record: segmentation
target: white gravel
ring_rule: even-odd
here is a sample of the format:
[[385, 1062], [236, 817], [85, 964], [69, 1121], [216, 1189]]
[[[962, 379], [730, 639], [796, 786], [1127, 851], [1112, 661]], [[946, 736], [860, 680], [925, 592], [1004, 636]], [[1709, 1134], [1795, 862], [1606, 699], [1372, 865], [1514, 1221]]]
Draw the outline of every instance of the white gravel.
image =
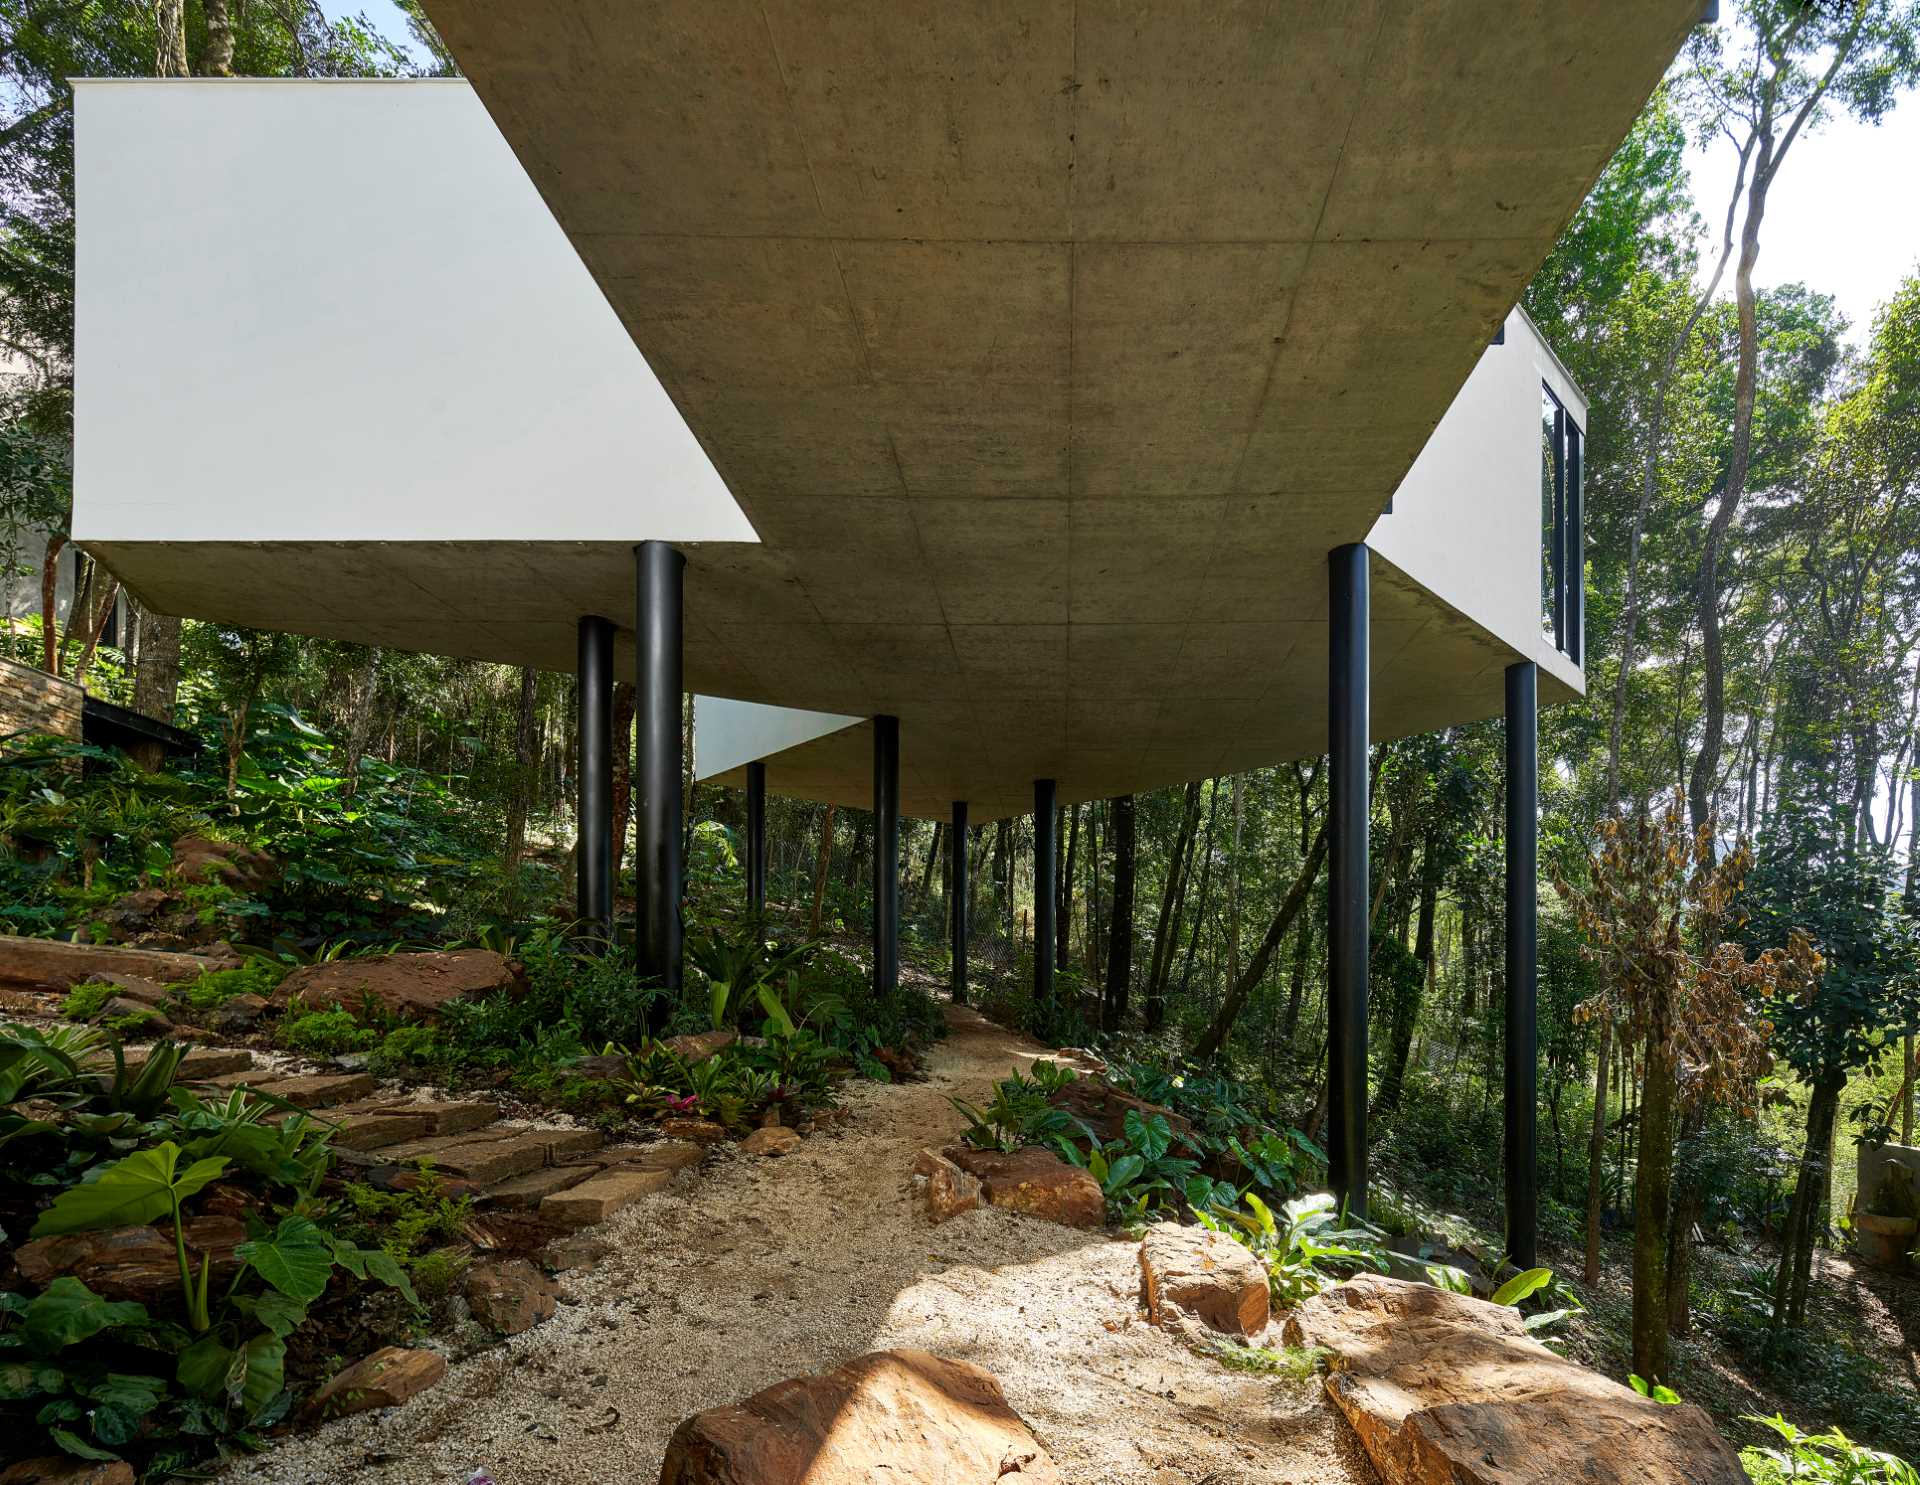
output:
[[982, 1100], [996, 1077], [1044, 1052], [965, 1010], [950, 1010], [954, 1033], [932, 1053], [928, 1081], [895, 1086], [856, 1085], [848, 1097], [853, 1117], [781, 1159], [727, 1156], [591, 1231], [616, 1249], [595, 1271], [562, 1276], [566, 1302], [550, 1322], [455, 1367], [445, 1381], [404, 1408], [337, 1421], [228, 1468], [227, 1485], [305, 1485], [348, 1480], [376, 1485], [462, 1485], [481, 1466], [501, 1485], [595, 1485], [656, 1480], [668, 1434], [684, 1416], [875, 1349], [911, 1345], [987, 1366], [1070, 1480], [1188, 1485], [1358, 1485], [1374, 1479], [1317, 1386], [1228, 1372], [1145, 1324], [1138, 1305], [1137, 1245], [987, 1209], [932, 1227], [909, 1189], [912, 1158], [921, 1146], [949, 1142], [961, 1124], [946, 1095]]

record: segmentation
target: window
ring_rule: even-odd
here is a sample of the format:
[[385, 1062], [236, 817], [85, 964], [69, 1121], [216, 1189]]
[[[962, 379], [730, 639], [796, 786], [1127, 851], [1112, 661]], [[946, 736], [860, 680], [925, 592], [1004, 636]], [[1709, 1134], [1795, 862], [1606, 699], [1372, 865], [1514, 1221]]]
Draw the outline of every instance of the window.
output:
[[1582, 471], [1583, 433], [1552, 392], [1543, 386], [1541, 408], [1542, 631], [1558, 649], [1576, 663], [1582, 662], [1584, 615], [1584, 561]]

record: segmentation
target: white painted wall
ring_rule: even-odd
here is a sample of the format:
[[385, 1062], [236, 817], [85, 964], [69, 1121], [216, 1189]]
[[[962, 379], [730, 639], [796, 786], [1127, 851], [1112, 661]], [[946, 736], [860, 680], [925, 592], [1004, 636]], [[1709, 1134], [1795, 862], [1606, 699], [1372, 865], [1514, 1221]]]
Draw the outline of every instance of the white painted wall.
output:
[[865, 719], [701, 695], [694, 698], [696, 781], [718, 776], [756, 760], [762, 760], [799, 745], [862, 723]]
[[468, 85], [460, 81], [115, 80], [76, 85], [77, 259], [75, 538], [82, 540], [408, 540], [753, 541], [756, 536]]
[[1578, 692], [1584, 693], [1583, 669], [1558, 651], [1542, 631], [1541, 568], [1540, 406], [1542, 385], [1550, 386], [1581, 430], [1586, 428], [1588, 403], [1523, 311], [1516, 308], [1507, 318], [1503, 344], [1488, 347], [1393, 497], [1393, 512], [1380, 518], [1366, 539], [1371, 550]]

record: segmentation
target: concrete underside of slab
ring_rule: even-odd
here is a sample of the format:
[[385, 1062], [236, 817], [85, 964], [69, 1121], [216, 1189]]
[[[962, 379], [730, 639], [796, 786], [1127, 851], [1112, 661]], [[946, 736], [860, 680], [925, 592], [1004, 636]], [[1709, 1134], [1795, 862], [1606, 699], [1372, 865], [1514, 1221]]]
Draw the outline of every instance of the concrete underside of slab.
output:
[[[1327, 552], [1366, 533], [1684, 39], [1700, 0], [1557, 4], [1167, 0], [765, 0], [428, 1], [428, 11], [541, 193], [760, 535], [762, 545], [689, 548], [686, 683], [698, 692], [901, 721], [903, 807], [927, 816], [967, 798], [978, 820], [1031, 808], [1031, 779], [1053, 776], [1066, 802], [1315, 754], [1325, 749]], [[617, 544], [335, 546], [311, 549], [99, 544], [138, 592], [198, 615], [571, 669], [575, 616], [594, 610], [630, 626], [631, 557]], [[1375, 561], [1374, 732], [1389, 737], [1498, 714], [1503, 667], [1523, 656]], [[776, 790], [866, 804], [871, 779], [860, 728], [818, 741]]]

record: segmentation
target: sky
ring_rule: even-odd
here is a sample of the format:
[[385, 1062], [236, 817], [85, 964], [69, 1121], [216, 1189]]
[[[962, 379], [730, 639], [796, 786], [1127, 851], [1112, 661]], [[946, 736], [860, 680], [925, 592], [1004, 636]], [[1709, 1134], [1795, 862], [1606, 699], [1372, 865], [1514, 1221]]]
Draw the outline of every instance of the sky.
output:
[[[1832, 296], [1850, 323], [1850, 340], [1864, 348], [1875, 312], [1904, 276], [1920, 271], [1920, 117], [1920, 94], [1905, 94], [1882, 125], [1871, 126], [1840, 115], [1795, 143], [1771, 196], [1755, 278], [1760, 288], [1798, 281]], [[1711, 150], [1692, 148], [1687, 155], [1694, 196], [1717, 241], [1736, 165], [1732, 146], [1723, 142]], [[329, 15], [361, 11], [388, 36], [413, 49], [405, 21], [390, 0], [322, 0]]]
[[[1758, 287], [1798, 282], [1833, 296], [1851, 324], [1850, 339], [1863, 347], [1870, 332], [1873, 313], [1905, 276], [1920, 271], [1920, 101], [1920, 94], [1904, 94], [1884, 122], [1875, 127], [1841, 115], [1794, 143], [1770, 195], [1755, 275]], [[1696, 203], [1711, 227], [1715, 255], [1737, 163], [1733, 146], [1722, 141], [1713, 151], [1689, 150], [1688, 160]]]

